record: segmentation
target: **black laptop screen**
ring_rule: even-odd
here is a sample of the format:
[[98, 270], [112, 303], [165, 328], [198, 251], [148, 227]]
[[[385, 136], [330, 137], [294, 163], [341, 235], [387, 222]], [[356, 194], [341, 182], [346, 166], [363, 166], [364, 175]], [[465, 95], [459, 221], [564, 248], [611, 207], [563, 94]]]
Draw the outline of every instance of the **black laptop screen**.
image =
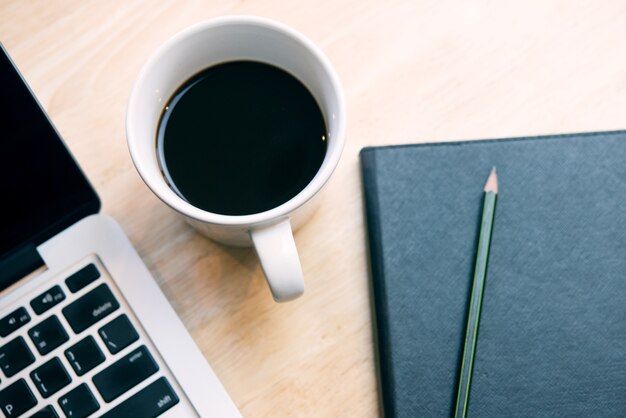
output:
[[99, 211], [99, 202], [97, 196], [50, 122], [0, 44], [0, 182], [0, 268], [7, 270], [7, 260], [27, 247], [33, 248], [88, 214]]

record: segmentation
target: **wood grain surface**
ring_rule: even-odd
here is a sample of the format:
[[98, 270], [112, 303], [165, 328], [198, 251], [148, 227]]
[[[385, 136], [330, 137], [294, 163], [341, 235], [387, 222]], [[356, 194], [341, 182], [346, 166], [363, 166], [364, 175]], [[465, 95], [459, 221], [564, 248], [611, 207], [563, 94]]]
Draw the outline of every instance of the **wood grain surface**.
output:
[[[102, 198], [103, 212], [118, 219], [183, 322], [245, 416], [362, 417], [379, 415], [358, 152], [362, 146], [617, 129], [626, 126], [626, 3], [622, 1], [415, 1], [324, 0], [291, 2], [274, 0], [229, 1], [133, 0], [82, 1], [0, 0], [0, 37]], [[303, 32], [326, 52], [342, 80], [348, 103], [348, 139], [340, 165], [327, 187], [322, 206], [310, 222], [295, 234], [308, 289], [301, 299], [282, 305], [274, 304], [252, 250], [228, 248], [204, 239], [152, 195], [134, 170], [126, 146], [124, 129], [126, 105], [131, 86], [141, 66], [160, 44], [180, 30], [201, 20], [229, 14], [253, 14], [277, 19]]]

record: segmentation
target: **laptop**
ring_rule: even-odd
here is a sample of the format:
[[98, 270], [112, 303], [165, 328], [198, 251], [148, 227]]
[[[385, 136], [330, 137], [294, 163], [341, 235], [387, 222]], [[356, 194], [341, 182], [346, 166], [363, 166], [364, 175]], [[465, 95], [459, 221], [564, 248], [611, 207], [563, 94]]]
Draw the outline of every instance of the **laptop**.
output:
[[0, 222], [0, 417], [11, 418], [24, 416], [37, 418], [132, 417], [240, 417], [239, 412], [118, 224], [111, 218], [99, 214], [100, 200], [0, 43], [0, 177], [1, 181]]

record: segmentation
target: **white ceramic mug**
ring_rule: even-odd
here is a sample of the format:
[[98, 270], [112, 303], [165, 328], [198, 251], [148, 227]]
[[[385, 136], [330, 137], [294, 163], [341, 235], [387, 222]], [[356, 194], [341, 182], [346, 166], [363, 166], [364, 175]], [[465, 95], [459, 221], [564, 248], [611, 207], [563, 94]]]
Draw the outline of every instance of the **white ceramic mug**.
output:
[[[292, 233], [311, 215], [316, 206], [316, 197], [333, 172], [339, 160], [345, 139], [346, 117], [344, 98], [337, 75], [324, 54], [310, 41], [295, 30], [280, 23], [263, 18], [243, 16], [230, 16], [211, 20], [191, 27], [176, 35], [159, 48], [143, 67], [133, 87], [128, 106], [126, 124], [128, 145], [135, 166], [148, 187], [165, 203], [183, 215], [189, 223], [206, 236], [223, 243], [238, 246], [254, 245], [273, 296], [277, 302], [292, 300], [304, 292], [303, 275]], [[230, 216], [208, 212], [192, 205], [180, 197], [170, 188], [161, 174], [155, 146], [158, 123], [164, 106], [176, 90], [191, 77], [207, 67], [232, 60], [253, 60], [271, 64], [287, 71], [303, 82], [315, 98], [323, 113], [328, 131], [328, 142], [326, 155], [318, 172], [308, 185], [289, 201], [267, 211], [244, 216]]]

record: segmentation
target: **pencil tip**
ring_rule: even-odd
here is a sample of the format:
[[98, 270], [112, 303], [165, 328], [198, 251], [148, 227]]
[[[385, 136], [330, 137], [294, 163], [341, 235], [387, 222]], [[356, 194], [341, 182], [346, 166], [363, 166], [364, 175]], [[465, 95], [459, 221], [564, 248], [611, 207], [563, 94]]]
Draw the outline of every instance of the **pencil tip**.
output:
[[484, 187], [484, 191], [487, 192], [491, 192], [498, 193], [498, 182], [497, 177], [496, 168], [495, 165], [492, 169], [490, 174]]

